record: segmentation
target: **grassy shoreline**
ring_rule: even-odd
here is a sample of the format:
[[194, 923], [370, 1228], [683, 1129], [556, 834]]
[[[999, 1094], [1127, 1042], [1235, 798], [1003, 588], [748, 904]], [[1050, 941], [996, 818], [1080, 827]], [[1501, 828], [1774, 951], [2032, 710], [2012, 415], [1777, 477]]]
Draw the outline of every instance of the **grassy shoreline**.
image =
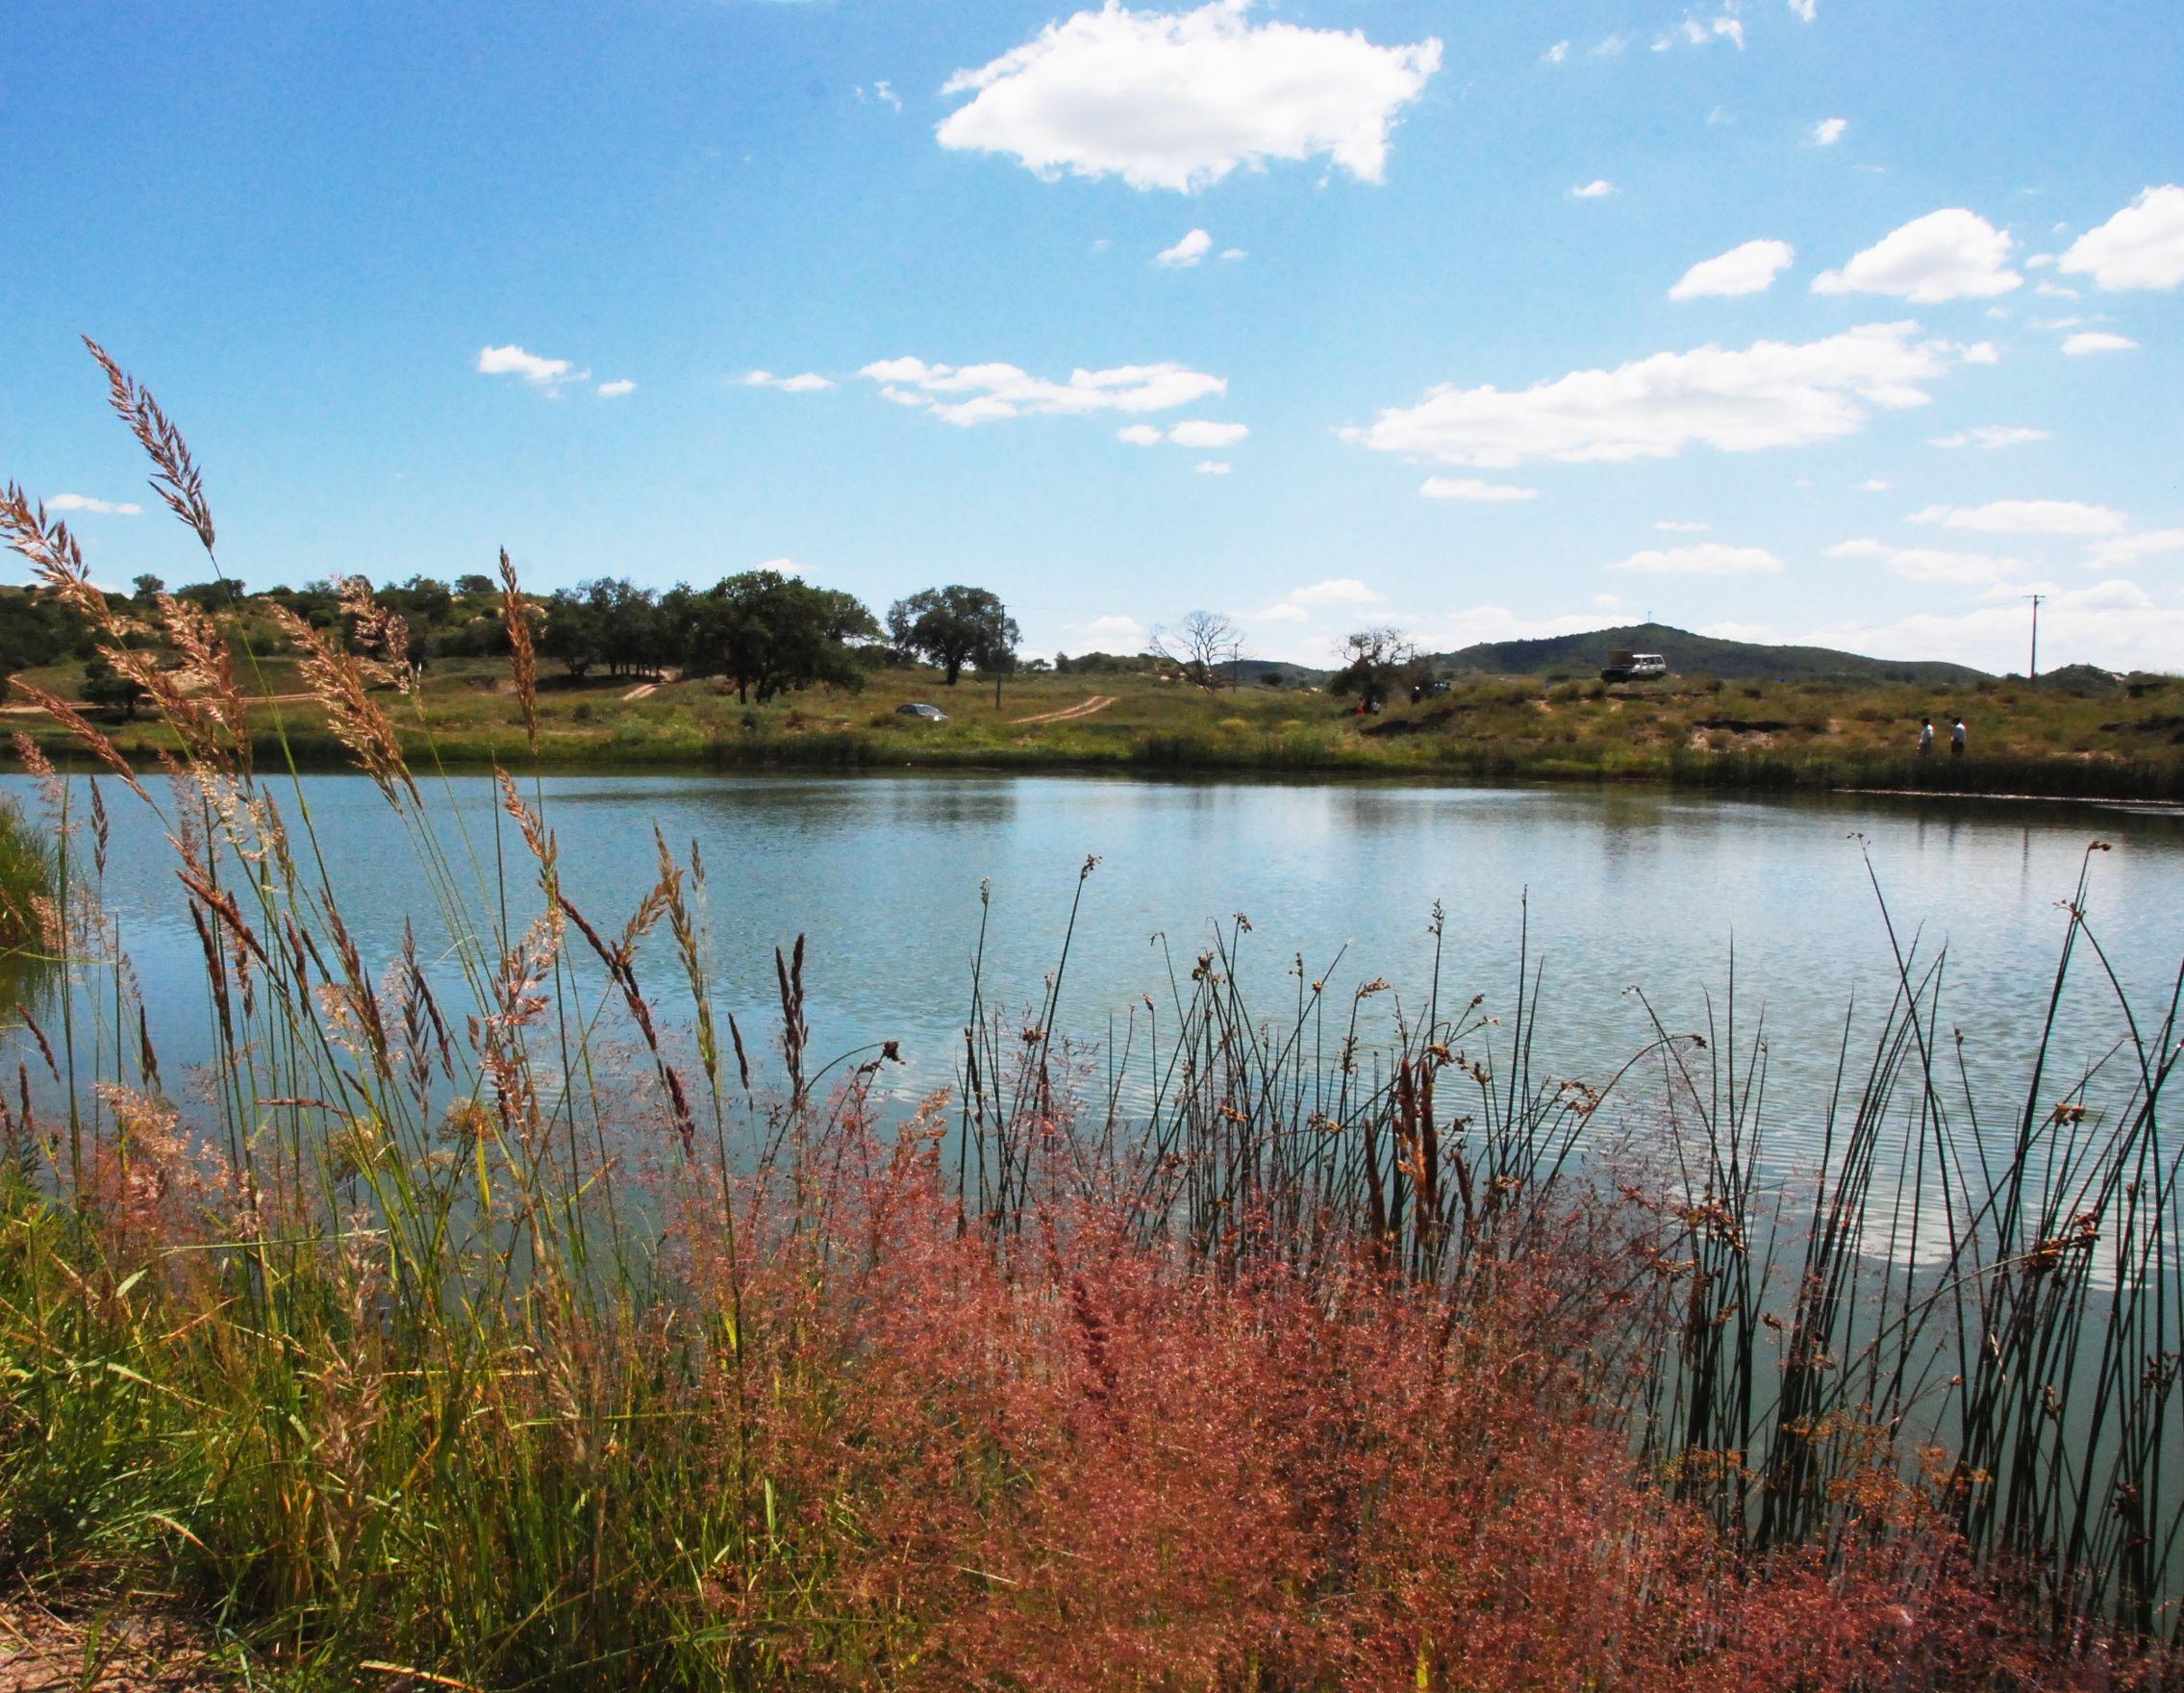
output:
[[[880, 668], [860, 692], [815, 689], [760, 706], [704, 681], [547, 681], [535, 695], [536, 743], [501, 661], [436, 663], [414, 695], [377, 695], [407, 757], [418, 768], [536, 764], [546, 769], [1057, 771], [1208, 775], [1417, 777], [1501, 782], [1645, 782], [1739, 792], [1851, 789], [2184, 802], [2184, 679], [2094, 690], [2000, 682], [1948, 692], [1895, 682], [1725, 682], [1701, 676], [1631, 687], [1580, 679], [1458, 677], [1444, 694], [1363, 718], [1326, 694], [1252, 683], [1210, 693], [1142, 674], [1032, 674], [1009, 680], [999, 696], [971, 677], [953, 690], [920, 668]], [[348, 756], [284, 660], [270, 661], [246, 715], [261, 766], [346, 764]], [[1911, 752], [1921, 717], [1946, 726], [1958, 714], [1971, 724], [1971, 756], [1919, 758]], [[102, 725], [124, 753], [141, 761], [180, 746], [165, 725], [107, 720]], [[57, 760], [76, 750], [68, 728], [48, 717], [17, 710], [8, 722]], [[25, 677], [63, 699], [77, 698], [81, 677], [61, 668]], [[936, 703], [948, 715], [941, 724], [904, 718], [898, 707]]]
[[[405, 748], [415, 767], [480, 771], [519, 763], [568, 773], [626, 771], [946, 771], [1198, 776], [1428, 779], [1497, 783], [1637, 784], [1740, 793], [1854, 793], [1912, 798], [2059, 799], [2184, 803], [2184, 764], [2155, 759], [2019, 756], [1972, 757], [1963, 760], [1676, 748], [1588, 756], [1527, 747], [1444, 741], [1377, 744], [1356, 736], [1172, 733], [1060, 738], [1015, 745], [979, 739], [917, 741], [867, 729], [699, 730], [665, 721], [656, 735], [546, 734], [533, 755], [519, 729], [404, 732]], [[289, 757], [306, 771], [350, 769], [346, 751], [333, 735], [314, 725], [256, 733], [254, 754], [268, 769]], [[143, 763], [176, 747], [172, 737], [150, 725], [116, 725], [111, 738], [125, 756]], [[26, 731], [57, 765], [79, 759], [82, 751], [65, 729]], [[11, 748], [0, 748], [0, 769], [21, 769]]]
[[[535, 757], [517, 737], [411, 748], [416, 767], [475, 775], [516, 765], [561, 775], [652, 775], [656, 773], [989, 773], [992, 775], [1118, 775], [1145, 777], [1560, 784], [1564, 787], [1651, 787], [1718, 793], [1833, 793], [1869, 797], [1990, 801], [2117, 801], [2159, 808], [2184, 805], [2184, 774], [2161, 765], [2087, 765], [2079, 760], [1970, 760], [1956, 769], [1922, 768], [1912, 760], [1795, 760], [1716, 753], [1613, 764], [1528, 756], [1490, 747], [1448, 747], [1431, 758], [1387, 758], [1311, 747], [1249, 747], [1168, 738], [1115, 747], [981, 747], [981, 744], [904, 747], [866, 737], [801, 734], [657, 745], [542, 747]], [[289, 755], [305, 773], [342, 773], [355, 769], [331, 735], [289, 732]], [[159, 739], [114, 736], [124, 756], [150, 764]], [[58, 733], [45, 746], [56, 767], [88, 767]], [[262, 739], [257, 755], [270, 767], [284, 763], [280, 740]], [[0, 771], [20, 771], [19, 760], [0, 752]]]

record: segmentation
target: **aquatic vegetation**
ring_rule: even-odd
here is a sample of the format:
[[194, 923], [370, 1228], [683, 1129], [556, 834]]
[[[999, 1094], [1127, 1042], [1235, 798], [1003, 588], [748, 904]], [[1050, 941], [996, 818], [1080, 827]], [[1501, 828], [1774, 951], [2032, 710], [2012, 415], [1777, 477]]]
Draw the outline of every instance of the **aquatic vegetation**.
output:
[[[1042, 1001], [1019, 1014], [973, 987], [958, 1085], [909, 1113], [883, 1105], [889, 1040], [834, 1058], [811, 1051], [803, 943], [777, 953], [767, 1037], [724, 1011], [703, 935], [736, 872], [663, 840], [618, 921], [574, 903], [538, 788], [505, 773], [490, 839], [442, 802], [404, 726], [416, 699], [372, 689], [400, 645], [311, 644], [306, 686], [411, 842], [418, 910], [452, 948], [366, 953], [291, 769], [240, 721], [227, 648], [163, 606], [200, 656], [144, 684], [182, 754], [159, 783], [88, 720], [84, 750], [170, 841], [217, 1038], [200, 1074], [163, 1073], [135, 973], [102, 916], [104, 797], [51, 819], [70, 871], [62, 1014], [11, 1030], [0, 1128], [0, 1575], [62, 1591], [157, 1589], [207, 1620], [238, 1661], [298, 1685], [624, 1686], [1902, 1688], [2160, 1684], [2176, 1674], [2179, 1197], [2159, 1106], [2179, 1053], [2176, 1005], [2116, 1004], [2114, 1046], [2068, 1075], [2036, 1028], [2003, 1133], [1953, 1068], [1940, 961], [1905, 944], [1891, 1004], [1845, 1025], [1842, 1077], [1820, 1167], [1787, 1172], [1766, 1154], [1764, 1030], [1670, 1030], [1592, 1086], [1533, 1074], [1538, 976], [1522, 969], [1506, 1021], [1430, 977], [1334, 998], [1300, 968], [1263, 1005], [1241, 918], [1171, 969], [1172, 991], [1096, 1053], [1068, 1040], [1067, 934]], [[146, 394], [109, 366], [115, 400], [209, 556], [214, 528], [188, 448]], [[124, 652], [65, 529], [10, 493], [0, 528]], [[2105, 973], [2087, 872], [2057, 972]], [[536, 667], [517, 665], [518, 720], [537, 723]], [[511, 638], [526, 626], [520, 588], [503, 569]]]
[[35, 833], [19, 807], [0, 796], [0, 956], [33, 948], [42, 931], [39, 902], [53, 899], [57, 874], [51, 854]]

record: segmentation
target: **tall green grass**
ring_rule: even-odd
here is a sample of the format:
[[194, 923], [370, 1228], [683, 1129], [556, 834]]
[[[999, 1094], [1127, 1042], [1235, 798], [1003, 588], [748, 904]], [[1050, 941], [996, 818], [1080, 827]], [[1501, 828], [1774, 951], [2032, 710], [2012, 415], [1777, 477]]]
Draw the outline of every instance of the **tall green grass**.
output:
[[37, 836], [19, 807], [0, 796], [0, 953], [15, 952], [30, 946], [39, 927], [35, 902], [40, 897], [51, 897], [55, 888], [55, 868], [50, 848]]

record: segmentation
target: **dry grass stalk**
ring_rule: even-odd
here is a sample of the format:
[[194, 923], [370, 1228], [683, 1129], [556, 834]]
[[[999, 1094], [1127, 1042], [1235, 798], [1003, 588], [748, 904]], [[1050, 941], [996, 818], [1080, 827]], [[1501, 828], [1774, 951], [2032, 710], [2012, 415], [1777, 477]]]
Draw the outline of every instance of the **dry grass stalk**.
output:
[[20, 695], [58, 720], [97, 759], [147, 804], [154, 803], [131, 766], [105, 733], [89, 722], [76, 707], [34, 684], [17, 677], [13, 679], [13, 686]]
[[511, 649], [512, 678], [523, 715], [528, 742], [534, 754], [538, 746], [538, 721], [537, 705], [538, 678], [536, 649], [531, 625], [529, 602], [522, 592], [509, 553], [505, 547], [499, 552], [499, 572], [503, 587], [502, 616]]
[[285, 606], [267, 608], [278, 627], [305, 654], [300, 665], [308, 690], [326, 712], [330, 728], [389, 801], [398, 804], [405, 793], [414, 803], [419, 798], [391, 721], [373, 697], [364, 665], [355, 656], [333, 646], [320, 632]]
[[86, 336], [84, 342], [108, 378], [111, 403], [155, 465], [152, 488], [179, 519], [193, 530], [208, 555], [214, 550], [214, 525], [203, 493], [201, 474], [181, 433], [165, 416], [152, 395], [127, 374], [98, 342]]

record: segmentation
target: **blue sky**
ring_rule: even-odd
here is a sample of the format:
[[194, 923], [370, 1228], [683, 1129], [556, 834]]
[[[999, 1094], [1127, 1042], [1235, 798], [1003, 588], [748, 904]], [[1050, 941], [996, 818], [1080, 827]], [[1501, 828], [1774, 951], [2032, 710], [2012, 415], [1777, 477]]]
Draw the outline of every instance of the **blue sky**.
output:
[[1236, 615], [1259, 654], [1318, 660], [1346, 627], [1391, 620], [1439, 646], [1655, 617], [1694, 628], [2021, 668], [2026, 592], [2044, 591], [2042, 660], [2184, 667], [2184, 15], [2168, 3], [1920, 5], [1845, 0], [1497, 5], [1357, 0], [1074, 10], [1043, 0], [640, 0], [615, 7], [28, 3], [12, 13], [0, 141], [18, 233], [0, 293], [0, 472], [73, 511], [100, 578], [196, 576], [184, 532], [159, 517], [75, 336], [96, 335], [163, 400], [205, 462], [228, 570], [252, 583], [487, 570], [503, 543], [540, 589], [612, 572], [665, 586], [784, 559], [875, 604], [944, 580], [992, 585], [1017, 609], [1031, 651], [1127, 648], [1198, 606]]

